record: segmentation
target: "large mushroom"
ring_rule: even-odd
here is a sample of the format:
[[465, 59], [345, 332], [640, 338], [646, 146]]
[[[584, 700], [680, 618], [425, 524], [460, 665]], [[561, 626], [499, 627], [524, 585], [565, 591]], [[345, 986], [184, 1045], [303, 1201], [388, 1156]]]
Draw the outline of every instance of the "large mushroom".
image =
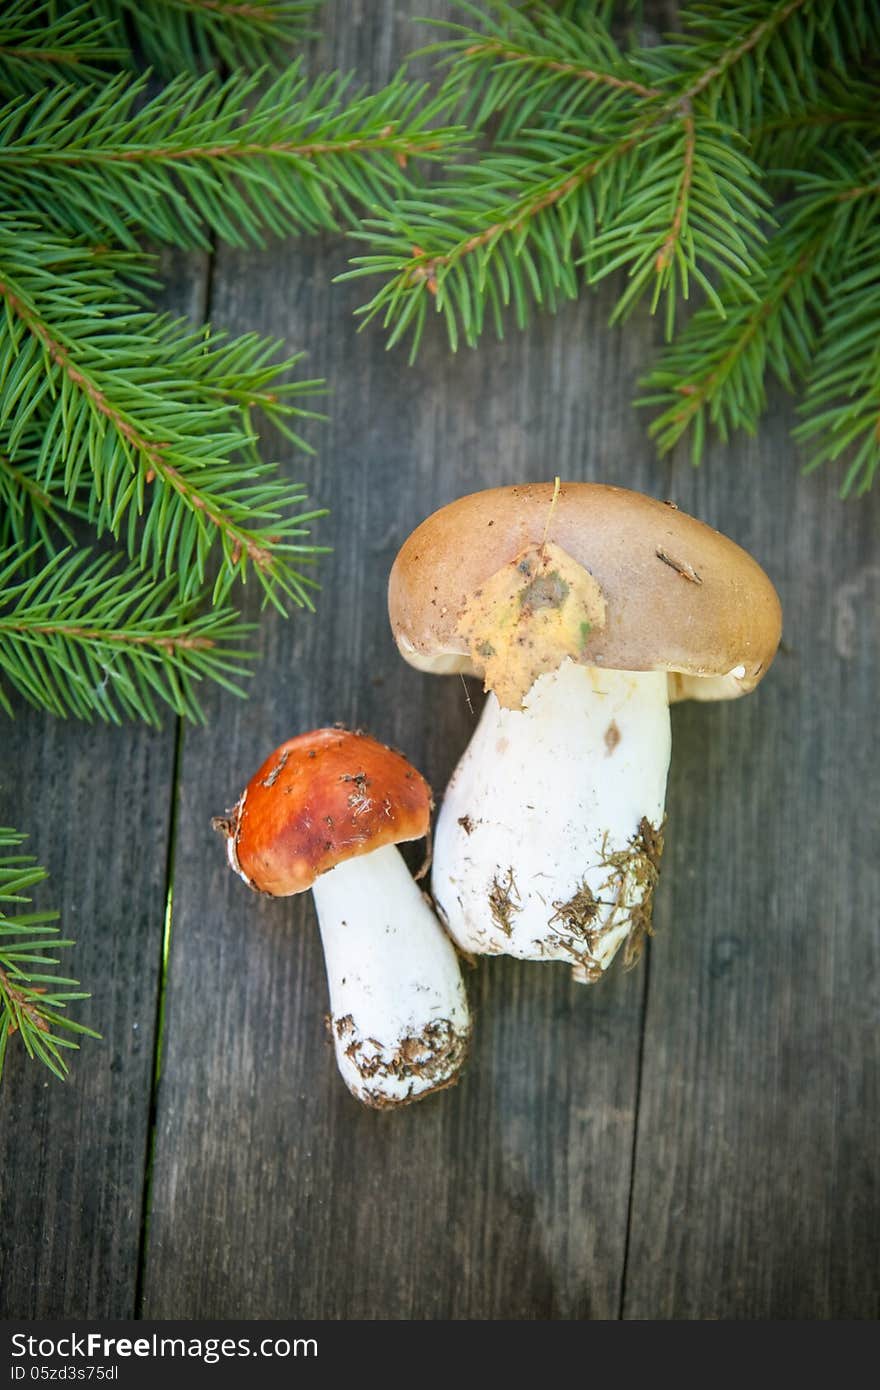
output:
[[557, 483], [502, 487], [464, 497], [433, 514], [406, 540], [392, 568], [389, 590], [390, 620], [401, 655], [421, 671], [480, 675], [488, 693], [481, 719], [447, 789], [436, 828], [432, 884], [435, 901], [455, 940], [465, 951], [571, 962], [578, 981], [598, 980], [623, 944], [625, 963], [633, 963], [651, 926], [651, 906], [663, 844], [665, 789], [671, 745], [669, 701], [731, 699], [752, 691], [772, 662], [780, 639], [781, 609], [775, 590], [760, 566], [738, 545], [672, 506], [614, 486]]
[[454, 1083], [464, 1060], [470, 1033], [468, 1005], [455, 950], [414, 880], [395, 845], [428, 836], [432, 801], [429, 785], [401, 754], [363, 734], [326, 727], [291, 739], [275, 750], [250, 781], [232, 811], [213, 824], [226, 835], [228, 863], [254, 891], [284, 897], [312, 889], [322, 937], [331, 1003], [330, 1025], [339, 1069], [352, 1095], [376, 1109], [402, 1105]]

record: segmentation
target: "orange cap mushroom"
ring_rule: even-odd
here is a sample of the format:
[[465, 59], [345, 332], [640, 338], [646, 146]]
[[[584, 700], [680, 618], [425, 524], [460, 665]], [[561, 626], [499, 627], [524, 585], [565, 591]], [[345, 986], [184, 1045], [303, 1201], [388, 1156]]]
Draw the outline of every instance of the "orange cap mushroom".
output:
[[274, 896], [290, 896], [310, 889], [316, 878], [344, 861], [383, 847], [421, 838], [428, 834], [433, 797], [426, 781], [403, 755], [361, 732], [339, 728], [322, 728], [285, 741], [269, 756], [249, 782], [228, 820], [217, 821], [228, 836], [229, 863], [252, 889]]

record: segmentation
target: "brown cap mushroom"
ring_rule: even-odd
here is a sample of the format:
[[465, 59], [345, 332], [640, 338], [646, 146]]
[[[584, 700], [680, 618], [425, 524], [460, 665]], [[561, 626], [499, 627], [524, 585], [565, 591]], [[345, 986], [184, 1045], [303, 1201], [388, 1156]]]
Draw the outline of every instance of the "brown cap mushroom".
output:
[[[460, 672], [482, 676], [503, 704], [516, 706], [537, 675], [556, 668], [564, 655], [583, 665], [624, 670], [670, 672], [670, 699], [720, 699], [749, 693], [765, 674], [778, 648], [782, 611], [774, 587], [760, 566], [739, 545], [673, 506], [622, 488], [590, 483], [563, 483], [555, 496], [552, 482], [494, 488], [464, 497], [436, 511], [411, 534], [394, 561], [389, 584], [389, 617], [400, 652], [410, 664], [434, 673]], [[509, 617], [508, 641], [498, 629], [499, 608]], [[517, 661], [510, 667], [511, 639], [521, 648]]]
[[782, 611], [773, 585], [758, 564], [734, 542], [670, 505], [615, 486], [558, 482], [494, 488], [459, 499], [436, 512], [413, 531], [395, 559], [389, 582], [389, 613], [398, 648], [409, 663], [430, 673], [461, 672], [481, 676], [489, 693], [479, 724], [451, 780], [438, 818], [432, 879], [435, 902], [463, 950], [572, 962], [577, 980], [597, 980], [622, 945], [626, 961], [634, 961], [651, 926], [651, 903], [662, 853], [666, 778], [670, 753], [669, 700], [730, 698], [750, 692], [768, 670], [779, 644]]
[[400, 753], [359, 732], [326, 727], [288, 740], [273, 752], [250, 781], [232, 812], [213, 823], [226, 835], [229, 864], [254, 890], [280, 898], [312, 889], [322, 937], [332, 1010], [330, 1026], [339, 1069], [351, 1093], [376, 1109], [402, 1105], [454, 1083], [464, 1062], [470, 1031], [468, 1007], [456, 953], [395, 846], [428, 835], [432, 802], [429, 785]]

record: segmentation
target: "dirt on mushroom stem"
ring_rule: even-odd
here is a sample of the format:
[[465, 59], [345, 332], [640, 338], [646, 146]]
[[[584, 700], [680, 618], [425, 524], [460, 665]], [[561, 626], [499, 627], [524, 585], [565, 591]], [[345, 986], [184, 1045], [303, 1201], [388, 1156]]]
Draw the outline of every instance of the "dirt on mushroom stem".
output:
[[402, 1105], [452, 1083], [464, 1061], [470, 1030], [468, 1005], [455, 950], [395, 846], [385, 846], [368, 855], [354, 858], [319, 878], [313, 888], [324, 950], [333, 1021], [331, 1032], [339, 1070], [353, 1096], [376, 1109]]
[[[490, 693], [481, 721], [447, 789], [435, 835], [434, 895], [456, 943], [465, 951], [565, 961], [593, 979], [606, 969], [620, 947], [632, 961], [650, 927], [650, 902], [659, 869], [670, 734], [664, 673], [612, 672], [582, 667], [567, 658], [557, 670], [538, 678], [519, 710], [503, 709]], [[615, 740], [606, 737], [612, 723], [618, 732]], [[479, 806], [479, 820], [468, 809]]]

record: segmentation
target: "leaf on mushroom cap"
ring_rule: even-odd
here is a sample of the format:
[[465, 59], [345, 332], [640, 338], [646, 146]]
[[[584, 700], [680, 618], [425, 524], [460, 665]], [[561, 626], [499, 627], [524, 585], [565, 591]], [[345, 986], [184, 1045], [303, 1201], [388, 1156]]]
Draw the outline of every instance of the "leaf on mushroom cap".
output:
[[324, 728], [297, 736], [280, 745], [254, 774], [228, 818], [217, 818], [214, 826], [226, 833], [229, 863], [252, 889], [274, 896], [287, 896], [308, 890], [319, 876], [348, 859], [428, 834], [433, 796], [426, 781], [401, 754], [364, 734], [337, 728]]
[[504, 706], [517, 707], [538, 673], [555, 669], [566, 656], [583, 665], [635, 671], [667, 670], [671, 698], [727, 698], [751, 692], [775, 657], [781, 633], [781, 605], [771, 581], [754, 559], [734, 542], [673, 506], [626, 489], [588, 483], [541, 484], [500, 487], [463, 497], [436, 512], [412, 532], [396, 557], [389, 583], [389, 613], [398, 648], [409, 663], [433, 673], [463, 672], [482, 676]]

